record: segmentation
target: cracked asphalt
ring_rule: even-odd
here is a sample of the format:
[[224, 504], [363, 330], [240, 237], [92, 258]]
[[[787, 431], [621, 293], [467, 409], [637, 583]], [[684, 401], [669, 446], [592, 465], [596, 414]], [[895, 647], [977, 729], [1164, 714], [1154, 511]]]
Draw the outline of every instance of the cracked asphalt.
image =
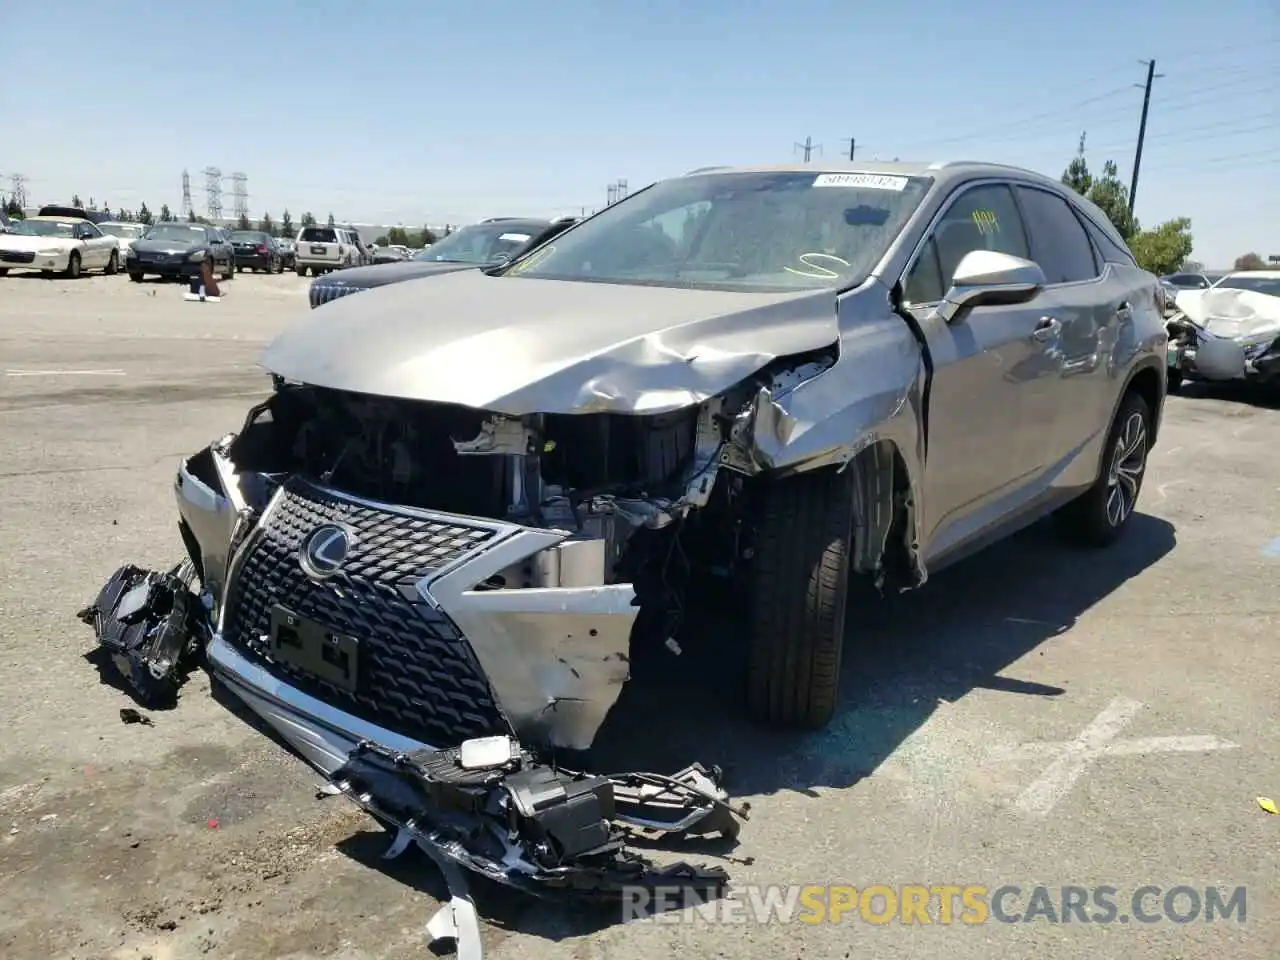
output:
[[[701, 848], [681, 856], [725, 863], [739, 888], [734, 904], [623, 924], [479, 888], [486, 955], [497, 960], [690, 957], [889, 958], [1027, 956], [1146, 959], [1280, 957], [1275, 865], [1280, 861], [1280, 818], [1263, 812], [1255, 797], [1280, 797], [1280, 617], [1280, 401], [1191, 388], [1171, 400], [1134, 523], [1123, 543], [1104, 553], [1078, 553], [1038, 527], [937, 576], [921, 591], [859, 606], [844, 679], [848, 706], [828, 730], [807, 737], [765, 732], [743, 721], [725, 643], [687, 644], [682, 655], [637, 671], [596, 744], [601, 767], [674, 770], [695, 759], [723, 766], [731, 791], [753, 805], [737, 849]], [[96, 276], [73, 281], [12, 276], [0, 281], [0, 661], [0, 955], [16, 958], [410, 958], [424, 955], [423, 927], [443, 890], [425, 857], [381, 862], [386, 837], [342, 798], [316, 799], [317, 776], [211, 695], [206, 677], [194, 674], [174, 710], [151, 713], [152, 726], [120, 722], [130, 699], [98, 677], [90, 631], [74, 617], [120, 563], [170, 565], [181, 556], [171, 487], [177, 459], [235, 428], [268, 386], [256, 353], [287, 322], [306, 313], [305, 282], [291, 275], [236, 277], [221, 304], [184, 303], [181, 287]], [[840, 923], [753, 919], [767, 884], [853, 887], [960, 886], [1017, 887], [984, 922], [872, 923], [855, 908]], [[1246, 889], [1246, 918], [1142, 923], [1128, 914], [1133, 892], [1146, 885], [1148, 912], [1174, 887]], [[1110, 923], [1023, 918], [1032, 904], [1060, 911], [1063, 887], [1115, 887], [1119, 915]], [[1175, 914], [1190, 916], [1190, 893], [1174, 894]]]

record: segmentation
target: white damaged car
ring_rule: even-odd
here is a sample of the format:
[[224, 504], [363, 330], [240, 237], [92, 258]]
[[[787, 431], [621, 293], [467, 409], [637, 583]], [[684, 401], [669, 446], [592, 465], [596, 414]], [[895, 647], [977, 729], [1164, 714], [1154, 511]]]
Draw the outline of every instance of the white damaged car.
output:
[[1177, 295], [1177, 313], [1169, 319], [1168, 382], [1170, 389], [1176, 389], [1184, 380], [1252, 382], [1276, 383], [1280, 378], [1280, 271], [1245, 271], [1229, 274], [1208, 289], [1182, 290]]

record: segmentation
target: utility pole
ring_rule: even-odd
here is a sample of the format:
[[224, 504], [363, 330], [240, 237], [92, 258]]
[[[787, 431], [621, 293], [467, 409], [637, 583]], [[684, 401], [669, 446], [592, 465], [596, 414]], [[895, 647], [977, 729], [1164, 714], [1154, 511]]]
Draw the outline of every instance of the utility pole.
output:
[[1143, 61], [1148, 68], [1138, 136], [1128, 204], [1128, 211], [1131, 217], [1134, 209], [1148, 114], [1152, 87], [1154, 79], [1164, 76], [1155, 73], [1155, 60]]
[[797, 142], [793, 144], [794, 149], [803, 151], [803, 158], [805, 163], [810, 162], [812, 151], [816, 149], [820, 154], [822, 151], [822, 144], [812, 144], [812, 137], [807, 137], [804, 143]]
[[182, 173], [182, 209], [181, 214], [183, 219], [189, 219], [193, 211], [190, 183], [190, 176], [188, 170], [184, 169]]
[[856, 144], [856, 138], [850, 138], [849, 143], [849, 160], [852, 161], [854, 160]]

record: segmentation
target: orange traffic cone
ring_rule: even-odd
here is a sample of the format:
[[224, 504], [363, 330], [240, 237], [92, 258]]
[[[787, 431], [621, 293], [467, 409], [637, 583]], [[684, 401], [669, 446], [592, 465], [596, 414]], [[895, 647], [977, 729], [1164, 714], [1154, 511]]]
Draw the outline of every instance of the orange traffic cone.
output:
[[220, 292], [214, 276], [212, 258], [206, 258], [202, 265], [204, 290], [207, 297], [220, 297]]

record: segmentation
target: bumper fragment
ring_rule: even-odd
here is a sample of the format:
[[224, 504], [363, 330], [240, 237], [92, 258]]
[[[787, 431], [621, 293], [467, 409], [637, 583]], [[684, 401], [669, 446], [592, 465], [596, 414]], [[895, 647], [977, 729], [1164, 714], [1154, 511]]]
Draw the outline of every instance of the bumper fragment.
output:
[[83, 622], [93, 627], [100, 646], [108, 655], [108, 662], [130, 689], [135, 699], [149, 710], [171, 706], [199, 645], [204, 611], [190, 586], [194, 579], [194, 568], [186, 561], [167, 573], [150, 572], [129, 564], [118, 569], [106, 583], [94, 602], [77, 614]]

